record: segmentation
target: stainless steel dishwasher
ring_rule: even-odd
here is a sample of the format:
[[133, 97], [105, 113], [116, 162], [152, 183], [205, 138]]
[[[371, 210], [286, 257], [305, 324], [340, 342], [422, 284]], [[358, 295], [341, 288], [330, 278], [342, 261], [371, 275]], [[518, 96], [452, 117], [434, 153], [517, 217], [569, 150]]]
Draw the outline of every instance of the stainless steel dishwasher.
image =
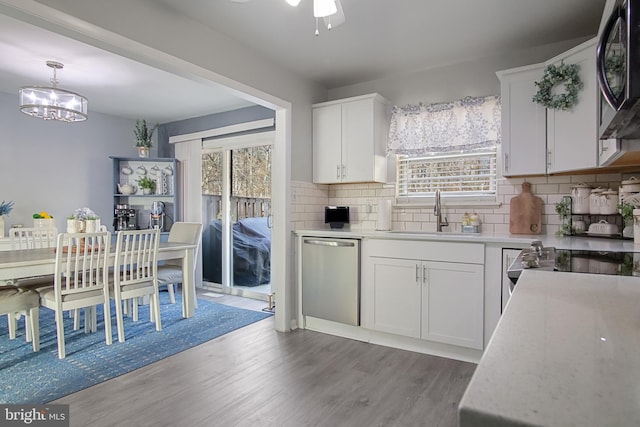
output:
[[359, 260], [360, 240], [354, 239], [304, 237], [302, 243], [302, 311], [304, 315], [352, 325], [359, 325], [360, 321], [360, 293], [360, 264]]

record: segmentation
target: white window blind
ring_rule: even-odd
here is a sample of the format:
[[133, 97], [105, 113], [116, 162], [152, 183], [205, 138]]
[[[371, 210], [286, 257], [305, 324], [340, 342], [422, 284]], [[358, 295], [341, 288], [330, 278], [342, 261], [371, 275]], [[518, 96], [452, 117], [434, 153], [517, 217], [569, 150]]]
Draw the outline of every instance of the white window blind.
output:
[[496, 179], [497, 174], [496, 153], [496, 146], [468, 153], [445, 153], [437, 155], [418, 156], [398, 155], [397, 162], [396, 196], [400, 198], [406, 198], [432, 196], [435, 191], [439, 189], [445, 197], [453, 197], [486, 196], [495, 197], [497, 184]]

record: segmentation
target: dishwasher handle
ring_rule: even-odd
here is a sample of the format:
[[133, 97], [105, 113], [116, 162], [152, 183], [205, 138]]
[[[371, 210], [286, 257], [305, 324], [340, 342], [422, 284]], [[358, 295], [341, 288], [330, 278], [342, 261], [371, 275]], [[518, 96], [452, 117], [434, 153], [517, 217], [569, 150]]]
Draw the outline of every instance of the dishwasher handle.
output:
[[356, 243], [348, 241], [325, 240], [309, 239], [304, 239], [303, 242], [305, 244], [325, 246], [338, 247], [354, 247]]

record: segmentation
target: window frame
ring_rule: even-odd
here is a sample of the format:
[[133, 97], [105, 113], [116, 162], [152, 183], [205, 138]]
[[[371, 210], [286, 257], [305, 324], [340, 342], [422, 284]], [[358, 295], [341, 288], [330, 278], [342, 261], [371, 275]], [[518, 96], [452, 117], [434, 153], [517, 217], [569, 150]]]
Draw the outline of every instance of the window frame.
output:
[[[498, 181], [501, 179], [499, 162], [500, 158], [500, 147], [497, 143], [493, 148], [493, 153], [481, 153], [487, 151], [486, 148], [476, 153], [471, 152], [431, 153], [431, 157], [441, 157], [444, 159], [448, 158], [482, 156], [483, 154], [488, 156], [493, 155], [491, 168], [494, 173], [488, 179], [493, 182], [493, 193], [484, 193], [480, 192], [468, 194], [457, 194], [445, 191], [441, 191], [441, 198], [448, 206], [480, 206], [493, 207], [498, 206], [499, 190]], [[430, 157], [429, 154], [412, 155], [410, 154], [396, 154], [394, 161], [396, 168], [396, 181], [394, 187], [395, 198], [397, 205], [411, 206], [432, 205], [435, 200], [435, 191], [425, 192], [413, 195], [409, 194], [401, 194], [401, 188], [406, 180], [401, 179], [401, 175], [404, 167], [403, 162], [421, 158]]]

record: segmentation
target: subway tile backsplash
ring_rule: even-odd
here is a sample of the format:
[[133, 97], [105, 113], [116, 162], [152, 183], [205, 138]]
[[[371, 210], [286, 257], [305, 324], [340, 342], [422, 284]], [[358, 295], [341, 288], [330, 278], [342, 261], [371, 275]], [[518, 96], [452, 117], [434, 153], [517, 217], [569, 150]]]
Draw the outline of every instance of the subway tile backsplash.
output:
[[[561, 221], [555, 211], [555, 204], [559, 202], [563, 196], [570, 194], [571, 186], [583, 182], [597, 187], [610, 188], [618, 191], [621, 181], [640, 174], [626, 173], [609, 173], [598, 175], [573, 175], [503, 179], [498, 184], [498, 198], [499, 206], [483, 207], [447, 207], [446, 202], [443, 203], [443, 213], [451, 225], [450, 230], [459, 232], [462, 215], [466, 212], [475, 212], [480, 216], [483, 232], [509, 233], [509, 211], [510, 199], [521, 192], [521, 185], [525, 180], [531, 183], [531, 192], [542, 199], [544, 204], [542, 219], [543, 233], [553, 233], [559, 230]], [[292, 221], [294, 229], [312, 229], [325, 228], [324, 219], [324, 205], [350, 205], [351, 229], [366, 230], [375, 230], [376, 226], [378, 202], [381, 198], [394, 201], [395, 190], [393, 184], [380, 184], [376, 183], [319, 185], [296, 181], [292, 181]], [[416, 207], [398, 207], [394, 205], [392, 212], [392, 229], [434, 231], [435, 223], [432, 205]]]

